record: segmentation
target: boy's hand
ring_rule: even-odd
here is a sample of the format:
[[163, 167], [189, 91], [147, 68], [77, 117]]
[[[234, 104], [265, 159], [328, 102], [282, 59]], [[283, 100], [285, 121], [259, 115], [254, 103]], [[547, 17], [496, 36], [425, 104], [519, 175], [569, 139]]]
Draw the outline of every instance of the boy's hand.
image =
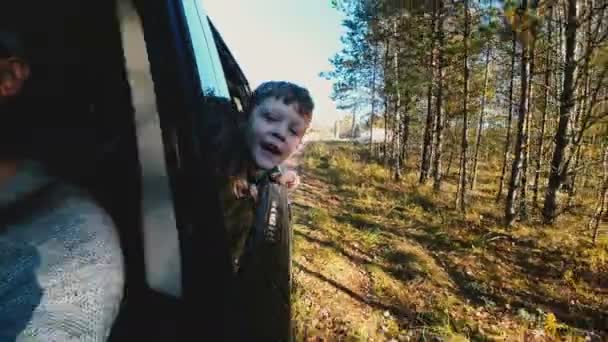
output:
[[241, 199], [252, 198], [256, 203], [258, 198], [258, 190], [256, 185], [250, 184], [244, 180], [240, 179], [234, 180], [233, 189], [233, 193], [237, 199]]
[[300, 182], [300, 178], [296, 172], [292, 170], [288, 170], [281, 175], [278, 180], [279, 183], [286, 186], [289, 190], [294, 190], [299, 186]]

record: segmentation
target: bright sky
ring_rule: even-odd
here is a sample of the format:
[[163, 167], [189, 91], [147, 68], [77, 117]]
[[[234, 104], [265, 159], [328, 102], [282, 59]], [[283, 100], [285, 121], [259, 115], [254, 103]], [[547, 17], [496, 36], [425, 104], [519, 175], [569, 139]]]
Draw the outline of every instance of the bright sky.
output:
[[344, 16], [330, 6], [330, 0], [202, 0], [208, 15], [215, 24], [250, 83], [252, 90], [266, 80], [285, 80], [292, 81], [308, 88], [315, 102], [313, 126], [330, 126], [337, 119], [343, 115], [330, 98], [332, 83], [319, 77], [319, 72], [332, 70], [328, 59], [341, 49], [340, 35], [344, 32], [341, 23]]

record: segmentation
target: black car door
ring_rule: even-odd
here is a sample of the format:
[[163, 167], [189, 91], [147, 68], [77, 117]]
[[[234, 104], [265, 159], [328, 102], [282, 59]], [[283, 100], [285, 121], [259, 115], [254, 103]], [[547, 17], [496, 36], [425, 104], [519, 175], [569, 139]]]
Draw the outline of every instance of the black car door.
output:
[[230, 318], [227, 309], [227, 299], [230, 289], [231, 265], [219, 201], [217, 185], [213, 180], [213, 172], [209, 153], [209, 138], [201, 129], [210, 116], [217, 115], [206, 105], [208, 97], [229, 99], [228, 89], [212, 34], [201, 2], [188, 0], [166, 0], [162, 1], [135, 1], [141, 20], [153, 84], [164, 147], [164, 154], [172, 193], [181, 259], [181, 294], [183, 306], [180, 317], [180, 332], [186, 335], [194, 331], [204, 339], [222, 338], [230, 325]]

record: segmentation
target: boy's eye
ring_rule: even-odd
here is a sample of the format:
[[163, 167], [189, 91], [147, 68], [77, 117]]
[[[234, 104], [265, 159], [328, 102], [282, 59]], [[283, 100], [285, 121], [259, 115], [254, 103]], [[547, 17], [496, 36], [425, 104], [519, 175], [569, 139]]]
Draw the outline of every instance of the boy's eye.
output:
[[278, 120], [274, 117], [268, 112], [264, 112], [263, 114], [263, 118], [267, 121], [272, 122], [274, 122]]
[[298, 135], [298, 131], [294, 129], [291, 129], [289, 130], [291, 134], [295, 136]]

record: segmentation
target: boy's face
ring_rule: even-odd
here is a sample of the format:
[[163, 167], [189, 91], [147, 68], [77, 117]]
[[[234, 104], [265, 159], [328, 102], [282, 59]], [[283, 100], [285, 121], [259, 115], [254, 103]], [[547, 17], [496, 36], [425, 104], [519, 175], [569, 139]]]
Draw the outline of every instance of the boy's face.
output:
[[247, 142], [249, 150], [257, 166], [263, 169], [270, 169], [280, 164], [295, 152], [309, 125], [309, 120], [297, 112], [297, 105], [294, 103], [287, 105], [282, 100], [271, 96], [255, 107], [250, 115], [248, 123]]
[[14, 57], [6, 57], [4, 58], [0, 57], [0, 104], [6, 102], [11, 98], [19, 94], [25, 82], [29, 76], [29, 66], [23, 61]]

